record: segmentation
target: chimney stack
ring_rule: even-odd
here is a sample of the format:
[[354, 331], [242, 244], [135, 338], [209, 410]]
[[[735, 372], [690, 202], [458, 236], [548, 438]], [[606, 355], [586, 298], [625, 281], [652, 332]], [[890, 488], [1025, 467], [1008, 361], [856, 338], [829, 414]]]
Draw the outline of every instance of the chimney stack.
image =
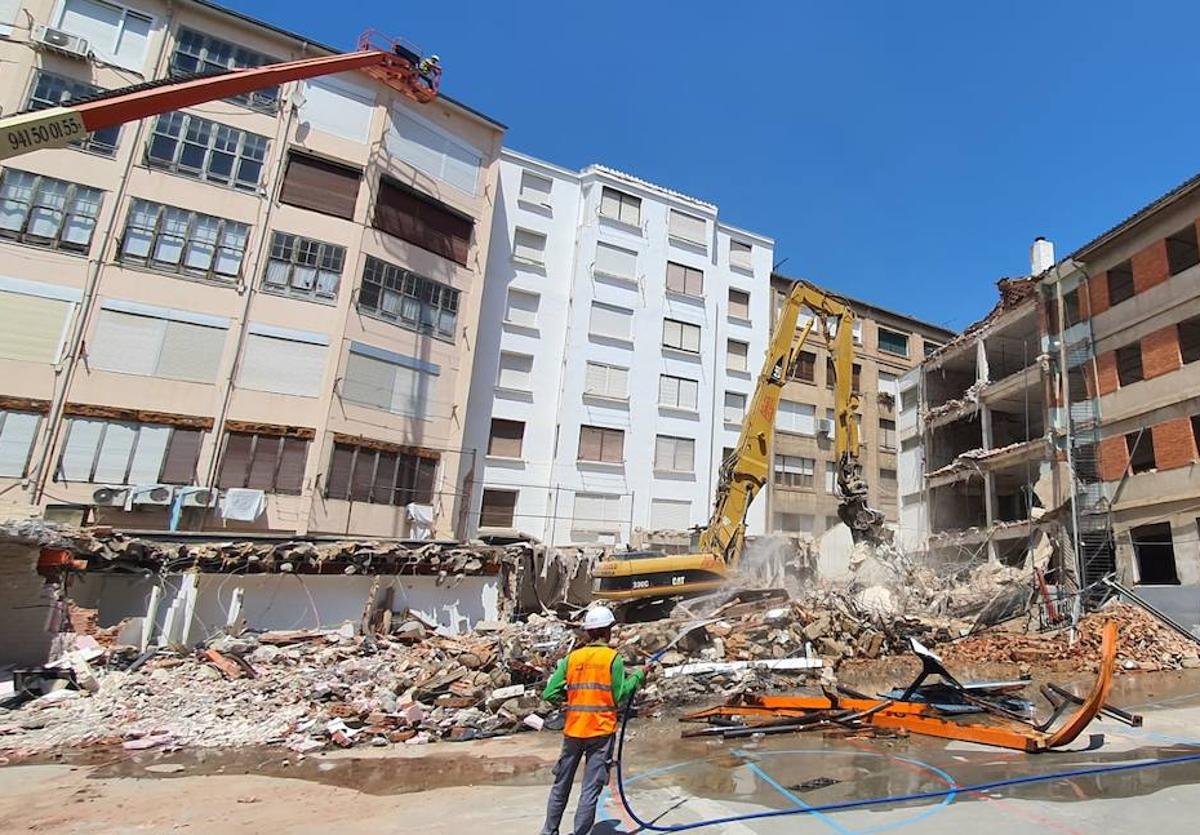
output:
[[1054, 247], [1052, 243], [1039, 235], [1035, 240], [1030, 251], [1031, 275], [1036, 277], [1044, 272], [1054, 265], [1055, 261]]

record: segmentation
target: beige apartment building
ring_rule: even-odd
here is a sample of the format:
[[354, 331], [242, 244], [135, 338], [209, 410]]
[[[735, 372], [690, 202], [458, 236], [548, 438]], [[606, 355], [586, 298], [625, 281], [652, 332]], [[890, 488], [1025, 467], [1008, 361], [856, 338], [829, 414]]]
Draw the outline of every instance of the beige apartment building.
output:
[[[833, 418], [832, 360], [820, 337], [813, 334], [806, 343], [803, 356], [781, 396], [772, 451], [773, 475], [767, 495], [770, 531], [820, 535], [838, 523]], [[830, 291], [844, 299], [856, 313], [855, 332], [854, 390], [860, 393], [861, 435], [863, 469], [870, 486], [870, 501], [893, 525], [898, 523], [897, 436], [899, 378], [955, 336], [952, 331]], [[772, 321], [776, 318], [795, 280], [775, 273], [771, 278], [773, 298]], [[808, 314], [802, 310], [800, 326]]]
[[[0, 175], [0, 503], [45, 509], [51, 518], [93, 517], [126, 528], [409, 536], [416, 518], [441, 537], [458, 531], [465, 475], [473, 466], [462, 439], [503, 126], [446, 96], [420, 105], [360, 73], [346, 73], [205, 104], [93, 134], [74, 147], [38, 151], [8, 160]], [[0, 54], [7, 68], [0, 103], [7, 114], [167, 76], [331, 54], [336, 50], [204, 1], [12, 0], [0, 3]], [[227, 507], [228, 490], [244, 491]]]

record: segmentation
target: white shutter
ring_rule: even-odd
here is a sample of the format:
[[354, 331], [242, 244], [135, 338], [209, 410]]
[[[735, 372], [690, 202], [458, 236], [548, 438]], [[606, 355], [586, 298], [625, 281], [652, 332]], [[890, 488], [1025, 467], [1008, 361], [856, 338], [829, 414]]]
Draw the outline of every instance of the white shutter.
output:
[[402, 415], [424, 417], [424, 393], [421, 389], [424, 384], [424, 375], [417, 371], [397, 364], [394, 368], [394, 379], [389, 411]]
[[596, 249], [595, 270], [601, 273], [627, 279], [636, 279], [637, 252], [599, 242]]
[[502, 352], [500, 356], [497, 385], [502, 388], [518, 391], [530, 391], [530, 379], [533, 360], [532, 356], [506, 352]]
[[0, 418], [4, 422], [0, 426], [0, 477], [18, 478], [24, 476], [32, 445], [39, 425], [40, 415], [35, 413], [13, 412], [0, 413]]
[[123, 28], [114, 55], [114, 63], [140, 72], [145, 65], [152, 19], [128, 10], [125, 15]]
[[94, 480], [98, 483], [125, 483], [131, 455], [137, 435], [137, 427], [133, 424], [108, 422], [105, 431], [96, 465]]
[[681, 326], [682, 328], [682, 342], [683, 350], [694, 353], [698, 353], [700, 349], [700, 327], [693, 325], [685, 324]]
[[393, 110], [389, 129], [385, 142], [389, 151], [424, 172], [440, 179], [468, 194], [475, 194], [482, 157], [475, 151], [429, 127], [398, 108]]
[[103, 57], [113, 58], [122, 17], [122, 8], [93, 0], [65, 0], [58, 27], [87, 40], [92, 51]]
[[320, 394], [326, 350], [325, 346], [252, 333], [247, 336], [245, 351], [239, 375], [239, 385], [245, 388], [306, 397], [316, 397]]
[[630, 339], [632, 318], [632, 311], [596, 302], [591, 305], [589, 332], [596, 335], [626, 340]]
[[585, 374], [584, 393], [590, 395], [607, 396], [607, 388], [608, 380], [607, 367], [600, 364], [588, 362], [585, 369]]
[[61, 458], [61, 475], [64, 480], [84, 482], [89, 481], [97, 447], [105, 422], [78, 418], [72, 418]]
[[679, 379], [679, 406], [684, 409], [695, 411], [698, 405], [698, 381], [687, 379]]
[[815, 406], [781, 399], [777, 413], [777, 428], [788, 431], [811, 435], [815, 435]]
[[667, 375], [660, 375], [659, 398], [659, 403], [668, 406], [675, 406], [677, 401], [678, 393], [678, 379]]
[[513, 325], [532, 328], [536, 327], [540, 296], [537, 294], [510, 288], [507, 297], [507, 303], [504, 321]]
[[702, 245], [706, 243], [706, 221], [701, 218], [672, 209], [669, 218], [669, 235], [684, 240]]
[[134, 484], [153, 483], [158, 481], [171, 432], [171, 426], [144, 424], [139, 427], [136, 446], [130, 470], [129, 481]]
[[21, 0], [0, 0], [0, 34], [7, 36], [12, 34], [13, 29], [13, 24], [21, 5]]
[[626, 399], [628, 396], [628, 369], [620, 367], [609, 366], [608, 389], [610, 396], [621, 399]]
[[742, 421], [744, 417], [746, 402], [746, 394], [731, 392], [725, 392], [725, 410], [724, 421], [732, 423], [738, 423]]
[[572, 530], [592, 531], [601, 530], [611, 530], [617, 527], [620, 501], [620, 497], [602, 494], [577, 493], [575, 497]]
[[104, 309], [99, 314], [94, 332], [88, 346], [88, 361], [92, 367], [104, 370], [151, 376], [155, 374], [167, 324], [167, 320]]
[[516, 259], [543, 265], [546, 242], [546, 235], [519, 228], [515, 230], [513, 248], [513, 254]]
[[750, 269], [752, 265], [751, 253], [752, 249], [751, 245], [735, 240], [731, 240], [730, 245], [730, 262], [731, 266], [745, 269]]
[[155, 375], [172, 379], [208, 383], [215, 381], [220, 363], [226, 335], [226, 329], [208, 327], [185, 322], [167, 321], [161, 351]]
[[68, 316], [74, 305], [69, 301], [8, 292], [0, 292], [0, 321], [3, 325], [0, 329], [0, 357], [42, 363], [53, 363], [57, 361], [59, 350]]
[[899, 382], [897, 376], [886, 372], [879, 372], [878, 377], [878, 389], [880, 393], [885, 393], [891, 395], [894, 399], [898, 399], [899, 395]]
[[682, 345], [682, 323], [672, 320], [664, 320], [662, 342], [664, 346], [680, 349]]
[[345, 73], [304, 81], [303, 102], [299, 109], [300, 120], [316, 130], [362, 144], [369, 142], [375, 102], [374, 92], [368, 87], [355, 82], [353, 74]]
[[732, 340], [727, 341], [727, 370], [738, 371], [746, 371], [748, 366], [748, 344]]
[[831, 495], [835, 494], [836, 488], [836, 481], [837, 467], [836, 463], [827, 461], [825, 464], [825, 490]]
[[342, 397], [348, 401], [387, 410], [391, 409], [397, 366], [375, 358], [352, 352], [348, 356], [345, 374], [341, 388]]
[[539, 205], [549, 205], [552, 186], [551, 180], [526, 170], [522, 172], [519, 195], [520, 199]]
[[685, 501], [662, 499], [652, 499], [650, 527], [655, 530], [675, 530], [680, 531], [687, 530], [690, 526], [690, 520], [691, 502]]

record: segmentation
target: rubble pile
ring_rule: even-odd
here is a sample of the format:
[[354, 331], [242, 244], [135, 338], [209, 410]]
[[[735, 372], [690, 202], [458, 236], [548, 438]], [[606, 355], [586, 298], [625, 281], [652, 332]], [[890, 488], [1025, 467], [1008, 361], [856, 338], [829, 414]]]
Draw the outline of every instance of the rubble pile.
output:
[[995, 631], [972, 636], [943, 647], [941, 652], [947, 663], [992, 662], [1043, 665], [1082, 671], [1095, 671], [1099, 664], [1102, 626], [1107, 620], [1117, 620], [1118, 627], [1117, 667], [1123, 670], [1158, 671], [1200, 667], [1200, 644], [1183, 637], [1143, 610], [1125, 603], [1113, 603], [1079, 621], [1078, 639], [1072, 645], [1068, 630], [1042, 635]]

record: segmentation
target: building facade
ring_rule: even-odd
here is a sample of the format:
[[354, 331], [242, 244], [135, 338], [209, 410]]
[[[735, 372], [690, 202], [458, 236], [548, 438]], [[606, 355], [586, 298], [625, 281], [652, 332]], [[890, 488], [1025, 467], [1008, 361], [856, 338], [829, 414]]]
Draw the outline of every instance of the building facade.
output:
[[[494, 223], [467, 424], [470, 443], [480, 451], [472, 492], [471, 528], [516, 528], [550, 543], [654, 541], [651, 530], [682, 531], [708, 522], [723, 449], [734, 447], [768, 340], [772, 240], [721, 223], [717, 207], [599, 165], [573, 172], [505, 149], [501, 156]], [[751, 511], [750, 530], [762, 531], [765, 510], [761, 502]]]
[[[781, 393], [772, 452], [772, 478], [766, 494], [771, 532], [820, 535], [839, 523], [837, 510], [832, 359], [820, 335], [813, 331], [793, 375]], [[851, 298], [843, 297], [856, 314], [854, 334], [854, 390], [860, 394], [860, 435], [862, 467], [870, 488], [870, 504], [884, 513], [890, 526], [898, 525], [898, 442], [897, 425], [900, 378], [955, 335], [949, 330]], [[772, 320], [778, 314], [795, 280], [775, 273], [771, 279], [773, 297]], [[811, 318], [811, 312], [803, 310], [797, 327], [803, 327]]]
[[[33, 506], [69, 518], [90, 507], [98, 518], [125, 527], [407, 536], [412, 515], [437, 536], [457, 533], [471, 453], [464, 452], [464, 429], [503, 126], [446, 97], [421, 106], [361, 74], [348, 73], [216, 101], [96, 133], [74, 146], [9, 159], [0, 173], [0, 249], [5, 254], [0, 284], [0, 406], [0, 502]], [[0, 47], [8, 69], [0, 103], [8, 114], [165, 76], [332, 54], [329, 48], [203, 1], [27, 0]], [[225, 507], [230, 489], [250, 491]]]

